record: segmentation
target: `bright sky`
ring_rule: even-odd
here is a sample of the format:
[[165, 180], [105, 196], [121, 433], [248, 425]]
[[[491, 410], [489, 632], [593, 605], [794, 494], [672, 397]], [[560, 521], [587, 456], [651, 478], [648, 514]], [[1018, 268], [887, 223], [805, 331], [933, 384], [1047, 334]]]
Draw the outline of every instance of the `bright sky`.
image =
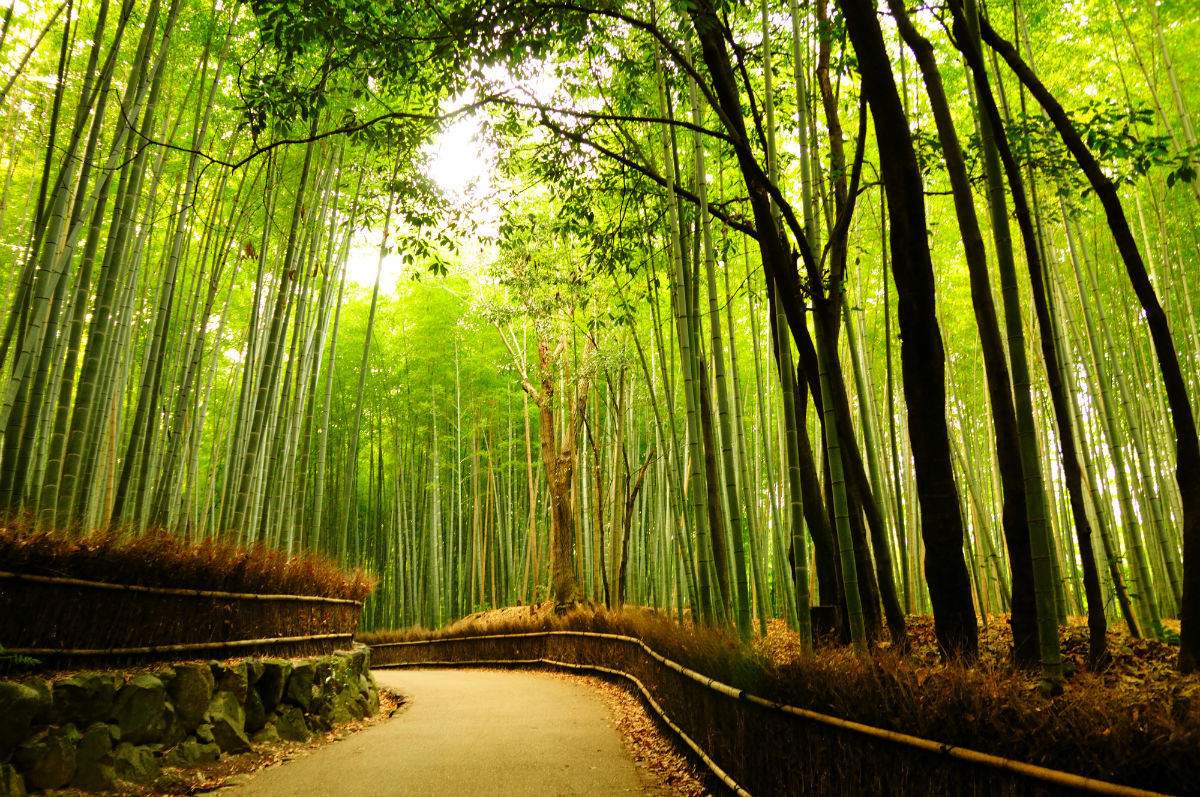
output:
[[453, 194], [464, 195], [473, 185], [485, 190], [491, 187], [492, 164], [486, 151], [487, 147], [481, 140], [482, 131], [479, 119], [473, 114], [461, 118], [441, 133], [431, 150], [429, 175], [445, 190]]
[[[494, 228], [499, 216], [497, 203], [489, 200], [495, 189], [492, 178], [494, 154], [482, 138], [482, 126], [479, 118], [473, 114], [462, 116], [440, 133], [427, 151], [429, 167], [427, 172], [453, 202], [469, 207], [471, 215], [483, 229]], [[379, 230], [361, 231], [353, 242], [347, 263], [349, 280], [366, 287], [373, 286], [377, 266], [380, 235]], [[381, 279], [381, 292], [391, 292], [402, 269], [400, 256], [393, 254], [385, 257]], [[463, 96], [446, 108], [451, 109], [471, 100]]]

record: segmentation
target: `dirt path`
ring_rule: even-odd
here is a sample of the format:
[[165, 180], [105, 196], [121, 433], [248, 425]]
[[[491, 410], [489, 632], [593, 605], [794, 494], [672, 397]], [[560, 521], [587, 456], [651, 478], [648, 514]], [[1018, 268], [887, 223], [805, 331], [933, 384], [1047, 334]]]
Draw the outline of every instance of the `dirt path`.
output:
[[376, 670], [375, 675], [380, 685], [408, 696], [408, 706], [394, 718], [287, 763], [261, 771], [242, 783], [214, 792], [222, 797], [342, 797], [527, 795], [537, 797], [580, 795], [667, 795], [657, 778], [631, 761], [605, 707], [589, 687], [542, 673], [432, 669], [428, 670]]

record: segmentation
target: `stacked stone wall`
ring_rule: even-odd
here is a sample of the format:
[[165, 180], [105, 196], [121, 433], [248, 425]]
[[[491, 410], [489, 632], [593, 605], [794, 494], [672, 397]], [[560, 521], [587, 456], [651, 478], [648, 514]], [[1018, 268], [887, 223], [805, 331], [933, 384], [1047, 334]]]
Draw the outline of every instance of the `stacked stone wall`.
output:
[[221, 756], [248, 752], [261, 743], [306, 741], [311, 734], [376, 714], [379, 707], [378, 690], [370, 671], [370, 649], [358, 645], [351, 650], [305, 659], [270, 658], [178, 663], [148, 672], [83, 672], [59, 679], [40, 677], [0, 681], [0, 797], [20, 797], [24, 794], [69, 787], [91, 792], [119, 791], [127, 784], [171, 783], [175, 770], [216, 762]]

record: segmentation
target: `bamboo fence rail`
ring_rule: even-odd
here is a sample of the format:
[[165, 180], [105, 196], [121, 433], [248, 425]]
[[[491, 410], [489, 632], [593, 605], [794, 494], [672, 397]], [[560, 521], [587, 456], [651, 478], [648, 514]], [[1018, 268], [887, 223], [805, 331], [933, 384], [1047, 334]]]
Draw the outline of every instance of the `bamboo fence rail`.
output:
[[5, 648], [4, 653], [33, 656], [105, 656], [124, 657], [137, 655], [233, 649], [245, 647], [267, 647], [341, 639], [350, 640], [354, 637], [352, 633], [344, 634], [324, 634], [301, 636], [252, 639], [189, 644], [159, 645], [125, 648], [85, 649], [35, 648]]
[[119, 590], [162, 595], [175, 595], [265, 601], [293, 601], [315, 603], [345, 604], [362, 606], [362, 601], [322, 596], [308, 596], [302, 595], [241, 593], [183, 588], [174, 588], [120, 584], [63, 577], [0, 571], [0, 580], [10, 580], [89, 587], [99, 589]]
[[44, 665], [61, 667], [78, 658], [90, 665], [110, 660], [126, 663], [187, 653], [234, 651], [243, 655], [321, 655], [351, 642], [363, 606], [360, 601], [319, 596], [238, 593], [210, 590], [119, 584], [71, 578], [0, 571], [0, 642], [7, 652], [46, 659]]
[[[859, 793], [865, 784], [857, 780], [864, 769], [887, 770], [884, 766], [870, 766], [869, 758], [880, 750], [879, 744], [911, 751], [922, 760], [904, 764], [903, 783], [916, 793], [1094, 794], [1109, 797], [1166, 797], [1165, 793], [1117, 784], [860, 723], [765, 699], [667, 659], [638, 638], [623, 635], [578, 631], [545, 631], [444, 638], [372, 645], [372, 659], [375, 667], [436, 665], [447, 666], [488, 666], [537, 665], [604, 672], [631, 681], [647, 700], [651, 708], [732, 792], [749, 797], [748, 787], [757, 793], [822, 794]], [[756, 777], [755, 767], [723, 740], [729, 735], [727, 724], [742, 725], [742, 731], [754, 731], [733, 716], [746, 706], [783, 718], [872, 741], [874, 746], [836, 744], [838, 759], [810, 753], [809, 763], [840, 770], [832, 780], [819, 778], [826, 786], [812, 792], [812, 773], [806, 776], [807, 783], [790, 783], [781, 791], [779, 782], [764, 788], [745, 783]], [[637, 647], [659, 668], [664, 668], [711, 692], [732, 700], [722, 711], [696, 722], [687, 697], [680, 701], [655, 677], [650, 688], [628, 670], [638, 664], [610, 650], [607, 657], [624, 662], [624, 668], [563, 660], [547, 654], [548, 644], [542, 644], [541, 655], [515, 655], [521, 644], [538, 640], [548, 643], [556, 638], [616, 642]], [[509, 644], [514, 655], [483, 658], [431, 658], [417, 654], [404, 661], [392, 660], [399, 651], [429, 650], [433, 645], [463, 645], [468, 646]], [[949, 788], [920, 789], [920, 773], [939, 763], [1003, 774], [1000, 785], [988, 778], [941, 778], [938, 784]], [[778, 729], [756, 729], [785, 760], [795, 753], [786, 747], [791, 734], [778, 735]], [[894, 794], [907, 793], [885, 777], [872, 782]], [[860, 759], [850, 767], [837, 765], [847, 755]], [[678, 716], [672, 720], [662, 703], [671, 703]], [[656, 700], [651, 691], [655, 688], [667, 695]], [[704, 737], [708, 750], [692, 738], [696, 736]], [[849, 779], [843, 788], [836, 788], [838, 779]], [[794, 769], [789, 762], [774, 769]], [[724, 768], [717, 763], [718, 757], [728, 762]]]

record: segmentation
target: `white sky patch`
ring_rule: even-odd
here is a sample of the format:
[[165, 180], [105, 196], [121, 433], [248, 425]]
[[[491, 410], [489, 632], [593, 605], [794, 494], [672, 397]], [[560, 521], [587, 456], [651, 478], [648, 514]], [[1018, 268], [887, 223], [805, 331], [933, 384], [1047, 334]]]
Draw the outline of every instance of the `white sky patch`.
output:
[[[467, 113], [457, 118], [438, 134], [425, 151], [428, 174], [446, 194], [452, 203], [465, 208], [482, 235], [494, 235], [499, 222], [499, 210], [503, 203], [496, 200], [497, 190], [493, 177], [497, 154], [494, 147], [484, 140], [481, 117], [474, 113]], [[348, 280], [370, 288], [374, 283], [378, 264], [381, 232], [377, 230], [360, 230], [356, 235], [347, 260]], [[381, 293], [391, 293], [405, 269], [400, 257], [393, 253], [384, 258], [380, 281]], [[443, 112], [449, 112], [474, 100], [472, 96], [461, 96], [443, 106]]]
[[[503, 205], [495, 177], [495, 169], [499, 153], [493, 145], [486, 140], [483, 127], [485, 109], [477, 109], [456, 117], [439, 133], [425, 151], [428, 175], [437, 183], [452, 203], [463, 209], [476, 226], [480, 235], [495, 236], [499, 222], [499, 210]], [[449, 113], [477, 100], [476, 93], [470, 91], [442, 104], [443, 113]], [[511, 88], [511, 79], [505, 71], [492, 68], [486, 77], [494, 83]]]
[[[380, 247], [381, 231], [361, 229], [357, 231], [346, 260], [347, 280], [369, 289], [374, 285], [377, 270], [380, 266]], [[393, 292], [397, 282], [404, 270], [404, 265], [399, 255], [394, 252], [383, 257], [382, 268], [379, 273], [381, 294], [387, 295]]]
[[472, 114], [460, 118], [439, 134], [430, 150], [429, 174], [442, 189], [453, 196], [472, 193], [481, 188], [486, 189], [491, 187], [494, 152], [482, 139], [482, 129], [480, 120]]
[[[30, 4], [21, 0], [15, 0], [11, 7], [13, 20], [22, 20], [31, 10]], [[46, 8], [41, 9], [42, 12], [35, 21], [44, 23], [44, 19], [48, 17], [52, 12], [54, 7], [49, 3], [45, 3]], [[10, 5], [5, 2], [5, 6]]]
[[[0, 74], [6, 79], [14, 73], [46, 25], [59, 8], [57, 4], [49, 2], [30, 3], [23, 0], [0, 0], [0, 13], [8, 13], [11, 9], [11, 18], [5, 40], [8, 51], [0, 61]], [[53, 31], [62, 27], [63, 15], [58, 13], [55, 24], [40, 41], [39, 49], [59, 47], [54, 42]], [[27, 69], [25, 80], [53, 87], [58, 82], [55, 74], [43, 75], [29, 74]], [[79, 15], [78, 10], [73, 10], [70, 17], [77, 19]]]
[[[477, 238], [494, 238], [498, 231], [501, 209], [508, 199], [508, 189], [497, 182], [495, 171], [499, 153], [485, 137], [483, 127], [485, 108], [464, 113], [451, 120], [424, 150], [428, 174], [446, 194], [450, 202], [463, 209], [474, 224]], [[551, 105], [570, 102], [558, 95], [562, 84], [550, 69], [536, 71], [531, 79], [517, 83], [503, 68], [492, 67], [484, 75], [495, 89], [519, 97]], [[356, 233], [347, 262], [348, 280], [369, 288], [374, 283], [379, 254], [380, 230], [361, 230]], [[390, 293], [399, 279], [403, 279], [404, 266], [396, 254], [385, 257], [381, 274], [381, 292]], [[450, 113], [477, 100], [472, 91], [442, 103], [442, 113]], [[476, 240], [462, 242], [461, 256], [468, 261], [482, 257], [483, 242]]]

